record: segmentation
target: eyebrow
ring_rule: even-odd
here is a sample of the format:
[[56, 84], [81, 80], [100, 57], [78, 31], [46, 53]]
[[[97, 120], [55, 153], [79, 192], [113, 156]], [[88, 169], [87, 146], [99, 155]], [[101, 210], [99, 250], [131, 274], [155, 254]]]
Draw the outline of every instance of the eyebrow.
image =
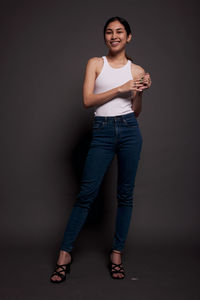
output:
[[[124, 29], [122, 28], [116, 28], [116, 30], [120, 29]], [[109, 30], [113, 30], [110, 28], [106, 29]]]

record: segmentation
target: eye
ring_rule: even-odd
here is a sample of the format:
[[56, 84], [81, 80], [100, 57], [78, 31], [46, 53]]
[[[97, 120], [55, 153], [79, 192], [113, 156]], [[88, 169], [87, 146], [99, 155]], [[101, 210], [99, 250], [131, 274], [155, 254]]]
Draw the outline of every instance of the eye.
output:
[[[107, 31], [106, 34], [108, 34], [113, 33], [111, 31]], [[123, 33], [123, 31], [117, 31], [117, 33]]]

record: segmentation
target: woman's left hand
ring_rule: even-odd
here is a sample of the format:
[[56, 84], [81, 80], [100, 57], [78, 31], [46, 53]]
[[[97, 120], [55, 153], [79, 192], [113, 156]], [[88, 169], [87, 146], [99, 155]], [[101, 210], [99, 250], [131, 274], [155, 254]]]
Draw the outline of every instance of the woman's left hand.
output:
[[142, 85], [138, 88], [143, 91], [143, 90], [148, 89], [151, 85], [152, 83], [151, 78], [149, 73], [145, 73], [145, 75], [143, 75], [140, 79], [136, 80]]

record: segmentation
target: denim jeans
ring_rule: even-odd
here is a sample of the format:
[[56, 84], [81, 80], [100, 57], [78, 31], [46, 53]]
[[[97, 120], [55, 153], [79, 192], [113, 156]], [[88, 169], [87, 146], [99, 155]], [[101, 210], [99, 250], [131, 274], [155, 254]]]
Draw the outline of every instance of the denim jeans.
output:
[[71, 253], [73, 248], [73, 244], [86, 220], [90, 208], [97, 195], [103, 178], [116, 153], [117, 156], [117, 165], [118, 169], [117, 182], [117, 209], [114, 238], [112, 245], [112, 249], [123, 251], [130, 224], [133, 206], [135, 179], [143, 141], [141, 133], [134, 112], [116, 116], [94, 116], [92, 132], [92, 137], [89, 150], [84, 165], [80, 189], [72, 210], [64, 233], [64, 237], [60, 249]]

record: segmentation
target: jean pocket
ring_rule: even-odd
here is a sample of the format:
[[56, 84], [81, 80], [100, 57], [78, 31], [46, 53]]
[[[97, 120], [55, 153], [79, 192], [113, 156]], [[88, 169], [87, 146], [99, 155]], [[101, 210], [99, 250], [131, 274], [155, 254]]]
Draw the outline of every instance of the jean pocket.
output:
[[93, 129], [99, 129], [104, 127], [105, 123], [105, 121], [101, 120], [94, 120], [93, 123]]
[[128, 127], [138, 127], [138, 123], [136, 119], [134, 118], [130, 118], [128, 119], [124, 118], [123, 120], [124, 124]]

